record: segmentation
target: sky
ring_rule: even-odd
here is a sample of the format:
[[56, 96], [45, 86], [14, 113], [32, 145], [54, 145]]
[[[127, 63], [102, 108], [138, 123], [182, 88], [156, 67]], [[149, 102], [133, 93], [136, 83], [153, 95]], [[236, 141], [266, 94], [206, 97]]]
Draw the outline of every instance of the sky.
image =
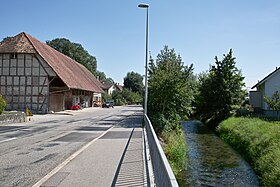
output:
[[214, 64], [215, 55], [220, 59], [232, 49], [236, 60], [236, 65], [245, 77], [246, 87], [252, 87], [260, 80], [273, 71], [280, 65], [280, 0], [172, 0], [148, 0], [144, 1], [136, 0], [50, 0], [43, 1], [33, 0], [1, 0], [0, 9], [0, 41], [7, 36], [14, 36], [24, 31], [43, 42], [57, 38], [66, 38], [73, 42], [80, 43], [89, 53], [97, 58], [97, 69], [104, 72], [116, 82], [122, 84], [127, 72], [133, 71], [144, 75], [145, 61], [145, 36], [146, 10], [138, 8], [138, 4], [143, 3], [149, 4], [149, 51], [154, 59], [166, 44], [170, 48], [174, 48], [176, 53], [181, 55], [185, 65], [194, 64], [194, 70], [196, 74], [209, 70], [210, 64]]

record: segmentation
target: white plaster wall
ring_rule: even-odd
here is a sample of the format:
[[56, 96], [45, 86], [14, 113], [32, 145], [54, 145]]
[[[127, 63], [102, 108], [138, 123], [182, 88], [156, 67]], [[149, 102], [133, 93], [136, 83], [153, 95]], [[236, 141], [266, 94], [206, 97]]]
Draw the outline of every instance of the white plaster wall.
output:
[[[280, 91], [280, 71], [277, 72], [268, 79], [265, 83], [265, 91], [264, 95], [267, 96], [271, 97], [276, 91]], [[264, 101], [264, 109], [268, 109], [268, 107], [266, 103]]]
[[93, 101], [101, 101], [102, 99], [102, 94], [100, 93], [94, 93], [93, 96]]
[[113, 91], [115, 91], [115, 86], [114, 85], [112, 86], [108, 89], [108, 94], [111, 95], [112, 95]]

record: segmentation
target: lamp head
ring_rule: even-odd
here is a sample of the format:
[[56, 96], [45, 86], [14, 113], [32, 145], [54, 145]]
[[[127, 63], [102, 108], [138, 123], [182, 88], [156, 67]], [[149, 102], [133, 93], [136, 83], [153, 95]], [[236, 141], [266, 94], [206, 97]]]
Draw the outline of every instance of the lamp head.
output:
[[149, 8], [149, 5], [147, 4], [139, 4], [138, 7], [141, 8]]

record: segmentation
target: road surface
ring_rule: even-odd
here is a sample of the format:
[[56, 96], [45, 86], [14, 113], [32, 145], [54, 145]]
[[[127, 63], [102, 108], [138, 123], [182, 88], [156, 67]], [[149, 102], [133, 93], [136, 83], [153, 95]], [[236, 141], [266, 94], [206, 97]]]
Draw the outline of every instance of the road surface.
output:
[[[132, 134], [133, 129], [128, 125], [134, 120], [135, 115], [139, 117], [142, 113], [142, 107], [136, 106], [128, 106], [124, 107], [117, 107], [108, 109], [94, 108], [87, 108], [80, 111], [75, 111], [63, 114], [51, 114], [39, 116], [34, 116], [33, 122], [0, 126], [0, 187], [11, 186], [31, 186], [40, 180], [75, 153], [85, 147], [81, 154], [73, 159], [70, 163], [63, 165], [57, 173], [44, 181], [45, 186], [51, 185], [52, 181], [57, 183], [53, 186], [66, 186], [70, 184], [77, 186], [83, 181], [85, 185], [92, 184], [89, 179], [94, 177], [91, 175], [78, 176], [87, 169], [87, 158], [91, 158], [90, 162], [95, 162], [95, 165], [100, 171], [94, 171], [99, 179], [93, 179], [101, 182], [107, 180], [104, 171], [113, 177], [113, 183], [109, 180], [109, 184], [117, 184], [119, 180], [116, 178], [121, 174], [123, 169], [120, 169], [120, 161], [124, 156], [124, 151], [127, 147], [129, 138]], [[98, 157], [100, 161], [104, 155], [108, 155], [107, 164], [98, 163]], [[78, 178], [74, 180], [65, 180], [66, 176], [60, 175], [68, 175]], [[62, 177], [65, 181], [53, 179], [54, 177]], [[106, 183], [96, 183], [96, 185], [107, 186]], [[138, 137], [142, 131], [138, 129], [139, 133], [133, 133]], [[103, 158], [103, 163], [107, 160]], [[84, 147], [90, 143], [90, 146]], [[77, 184], [73, 184], [75, 180]], [[100, 170], [103, 166], [103, 171]], [[137, 124], [139, 125], [139, 118]]]

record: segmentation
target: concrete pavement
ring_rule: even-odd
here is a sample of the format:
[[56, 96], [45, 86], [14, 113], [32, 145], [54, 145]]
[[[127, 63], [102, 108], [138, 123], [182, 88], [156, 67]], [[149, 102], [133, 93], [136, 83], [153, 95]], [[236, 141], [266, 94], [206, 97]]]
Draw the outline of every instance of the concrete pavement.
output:
[[[143, 115], [142, 111], [139, 111], [129, 116], [100, 135], [88, 143], [69, 157], [67, 159], [34, 185], [35, 186], [55, 187], [82, 186], [96, 186], [100, 187], [113, 186], [147, 186], [147, 174], [145, 164], [142, 123]], [[83, 130], [89, 133], [94, 133], [90, 128]], [[34, 120], [40, 120], [36, 116]]]

